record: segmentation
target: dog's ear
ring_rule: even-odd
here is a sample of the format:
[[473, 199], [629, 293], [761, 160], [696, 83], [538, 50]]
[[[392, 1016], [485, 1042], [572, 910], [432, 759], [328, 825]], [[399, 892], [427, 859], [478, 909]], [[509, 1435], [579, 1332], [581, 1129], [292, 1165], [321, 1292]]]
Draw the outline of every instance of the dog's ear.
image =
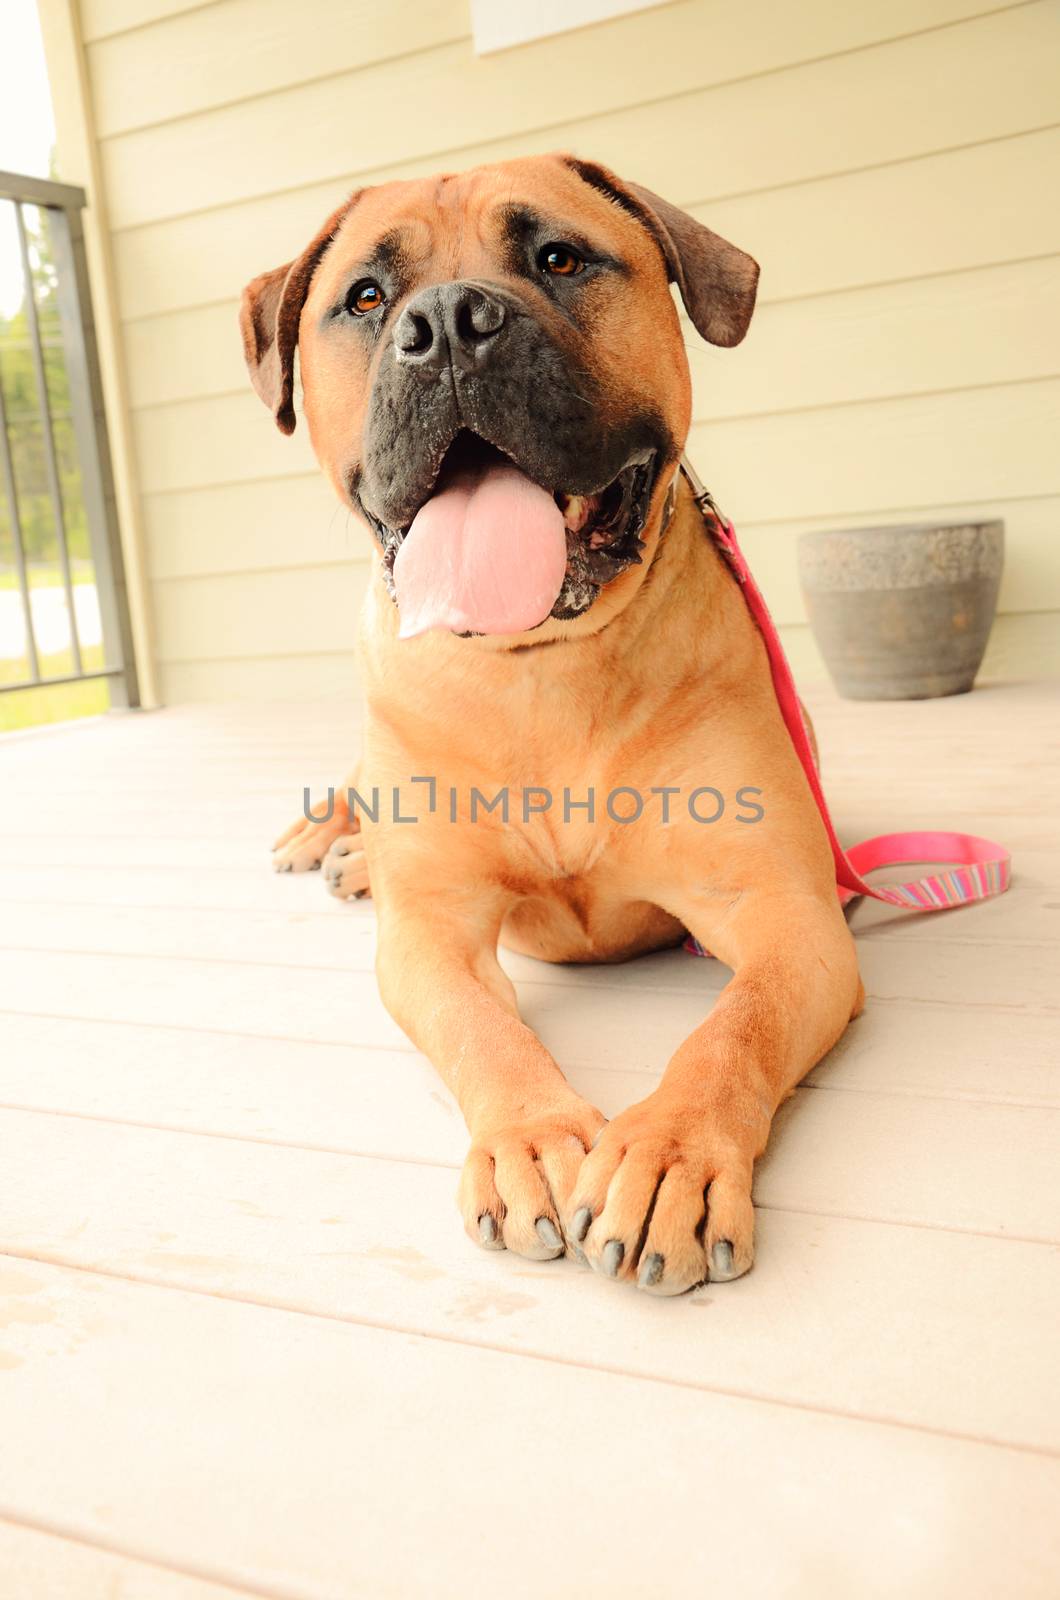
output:
[[684, 211], [637, 184], [629, 184], [630, 194], [643, 206], [662, 247], [672, 281], [676, 283], [691, 321], [703, 338], [718, 346], [734, 346], [743, 340], [753, 315], [759, 274], [758, 264], [752, 257], [720, 237]]
[[717, 235], [686, 212], [638, 184], [618, 179], [603, 166], [567, 157], [567, 163], [579, 176], [637, 217], [654, 236], [663, 254], [671, 281], [676, 283], [691, 321], [703, 338], [718, 346], [734, 346], [744, 338], [754, 309], [759, 269], [753, 258]]
[[296, 423], [293, 401], [294, 383], [294, 357], [297, 346], [300, 319], [313, 275], [356, 199], [356, 193], [330, 216], [302, 254], [296, 259], [253, 279], [242, 292], [239, 317], [246, 363], [254, 389], [273, 414], [279, 428], [286, 435], [293, 433]]

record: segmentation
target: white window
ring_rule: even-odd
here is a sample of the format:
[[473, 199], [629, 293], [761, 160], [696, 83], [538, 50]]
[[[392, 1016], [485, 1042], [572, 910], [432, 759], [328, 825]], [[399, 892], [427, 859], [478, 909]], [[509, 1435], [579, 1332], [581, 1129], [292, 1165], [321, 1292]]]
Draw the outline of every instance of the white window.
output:
[[475, 51], [480, 55], [663, 4], [670, 0], [471, 0], [472, 25]]

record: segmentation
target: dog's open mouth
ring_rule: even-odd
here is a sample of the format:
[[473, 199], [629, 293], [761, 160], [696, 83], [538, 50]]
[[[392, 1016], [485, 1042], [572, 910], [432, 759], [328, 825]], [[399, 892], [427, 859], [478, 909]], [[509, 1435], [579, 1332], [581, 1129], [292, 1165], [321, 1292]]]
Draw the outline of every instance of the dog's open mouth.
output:
[[641, 559], [643, 532], [655, 479], [656, 452], [644, 451], [595, 494], [543, 489], [524, 475], [516, 460], [466, 429], [459, 432], [445, 452], [430, 490], [415, 517], [406, 526], [394, 529], [369, 514], [383, 550], [385, 580], [401, 609], [403, 635], [443, 626], [457, 633], [512, 633], [539, 626], [549, 617], [568, 620], [587, 610], [607, 582]]

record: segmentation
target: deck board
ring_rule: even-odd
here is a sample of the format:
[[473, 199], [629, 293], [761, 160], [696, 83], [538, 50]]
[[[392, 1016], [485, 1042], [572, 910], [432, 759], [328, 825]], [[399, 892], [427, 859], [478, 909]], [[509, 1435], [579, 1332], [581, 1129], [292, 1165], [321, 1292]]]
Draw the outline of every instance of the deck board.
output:
[[[572, 1265], [506, 1261], [490, 1283], [455, 1223], [455, 1176], [450, 1170], [332, 1154], [24, 1113], [0, 1112], [0, 1144], [11, 1153], [0, 1176], [0, 1210], [9, 1251], [61, 1264], [361, 1322], [539, 1354], [562, 1363], [615, 1369], [704, 1389], [740, 1393], [1047, 1451], [1060, 1449], [1060, 1406], [1042, 1400], [1039, 1381], [1055, 1338], [1050, 1318], [1060, 1251], [1051, 1246], [764, 1208], [759, 1211], [759, 1266], [737, 1289], [706, 1286], [672, 1308], [632, 1293], [620, 1319], [613, 1316], [613, 1287]], [[966, 1394], [948, 1382], [955, 1344], [965, 1351]], [[72, 1227], [69, 1194], [79, 1190], [86, 1198]]]
[[111, 1600], [243, 1600], [261, 1592], [222, 1585], [193, 1576], [186, 1570], [174, 1571], [51, 1531], [0, 1520], [0, 1574], [4, 1575], [8, 1594], [17, 1594], [17, 1600]]
[[11, 1519], [56, 1505], [72, 1535], [117, 1542], [128, 1553], [175, 1565], [192, 1551], [200, 1568], [273, 1594], [328, 1600], [349, 1594], [465, 1593], [470, 1560], [481, 1592], [523, 1596], [658, 1592], [668, 1576], [685, 1591], [936, 1596], [941, 1593], [1049, 1595], [1056, 1550], [1055, 1510], [1060, 1464], [1030, 1453], [542, 1359], [440, 1337], [429, 1338], [18, 1260], [4, 1266], [9, 1292], [28, 1316], [14, 1327], [5, 1384], [5, 1433], [20, 1443], [0, 1456], [0, 1501]]
[[[374, 911], [330, 902], [317, 877], [278, 877], [268, 870], [269, 839], [300, 806], [302, 788], [340, 780], [356, 751], [356, 717], [343, 705], [181, 708], [15, 737], [0, 744], [0, 1149], [0, 1568], [29, 1600], [113, 1592], [134, 1600], [214, 1600], [247, 1593], [287, 1600], [465, 1591], [469, 1548], [480, 1588], [510, 1595], [671, 1592], [1029, 1597], [1056, 1593], [1060, 1423], [1051, 1335], [1057, 1324], [1060, 1112], [1060, 867], [1055, 685], [993, 686], [959, 700], [859, 708], [809, 693], [842, 836], [933, 824], [985, 831], [1015, 847], [1012, 893], [968, 912], [913, 919], [867, 904], [852, 914], [870, 1005], [782, 1111], [757, 1179], [759, 1262], [747, 1280], [658, 1304], [574, 1269], [479, 1254], [463, 1238], [452, 1197], [466, 1139], [452, 1099], [386, 1016], [373, 986]], [[716, 1000], [726, 969], [674, 952], [614, 970], [554, 969], [506, 956], [524, 1010], [581, 1089], [609, 1115], [652, 1088], [670, 1050]]]

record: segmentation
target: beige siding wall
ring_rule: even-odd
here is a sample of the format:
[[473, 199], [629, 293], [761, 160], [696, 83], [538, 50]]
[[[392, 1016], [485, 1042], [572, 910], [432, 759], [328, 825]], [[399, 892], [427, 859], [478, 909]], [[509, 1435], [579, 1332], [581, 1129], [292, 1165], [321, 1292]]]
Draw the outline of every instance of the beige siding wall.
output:
[[293, 255], [352, 184], [560, 147], [598, 158], [685, 205], [762, 261], [762, 305], [746, 344], [732, 353], [695, 345], [694, 462], [734, 517], [800, 670], [820, 672], [798, 592], [794, 541], [802, 528], [1000, 514], [1010, 532], [1006, 578], [989, 667], [1006, 676], [1060, 663], [1060, 5], [1054, 0], [990, 5], [974, 0], [686, 0], [479, 60], [473, 53], [465, 0], [251, 0], [81, 0], [81, 21], [115, 267], [161, 686], [167, 699], [290, 693], [349, 686], [355, 603], [366, 571], [367, 537], [334, 503], [314, 468], [304, 430], [284, 441], [246, 385], [235, 327], [236, 297], [248, 277]]

